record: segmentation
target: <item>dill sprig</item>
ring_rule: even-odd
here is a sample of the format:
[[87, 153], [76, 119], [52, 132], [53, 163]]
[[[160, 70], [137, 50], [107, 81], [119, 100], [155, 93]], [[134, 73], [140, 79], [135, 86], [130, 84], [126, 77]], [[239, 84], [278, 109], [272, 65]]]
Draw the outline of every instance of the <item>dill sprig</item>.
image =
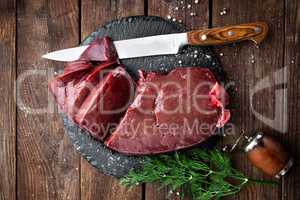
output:
[[[275, 183], [271, 181], [254, 180], [250, 179], [240, 172], [232, 167], [230, 159], [226, 154], [216, 150], [210, 150], [196, 149], [188, 152], [175, 152], [170, 154], [146, 157], [145, 164], [143, 169], [132, 171], [125, 177], [121, 179], [121, 184], [128, 186], [132, 186], [144, 183], [150, 183], [157, 182], [164, 186], [169, 187], [171, 193], [177, 191], [181, 188], [185, 188], [190, 196], [195, 200], [204, 200], [219, 199], [223, 197], [233, 195], [239, 192], [243, 186], [249, 182], [268, 183]], [[185, 193], [181, 193], [181, 197], [185, 197]]]

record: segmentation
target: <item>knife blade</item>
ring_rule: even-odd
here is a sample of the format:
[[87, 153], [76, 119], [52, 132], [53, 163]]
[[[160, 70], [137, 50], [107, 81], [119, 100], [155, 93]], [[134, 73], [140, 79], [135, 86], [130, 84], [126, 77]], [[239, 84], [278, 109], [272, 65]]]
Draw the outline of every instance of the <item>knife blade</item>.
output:
[[[252, 23], [228, 26], [210, 29], [196, 30], [184, 33], [180, 33], [160, 35], [144, 37], [117, 41], [113, 41], [120, 59], [150, 56], [160, 55], [177, 54], [179, 50], [182, 46], [189, 45], [211, 46], [212, 45], [225, 45], [227, 44], [245, 40], [250, 40], [258, 44], [264, 40], [268, 31], [268, 25], [264, 22], [256, 22]], [[88, 46], [88, 45], [60, 50], [49, 53], [42, 56], [44, 58], [59, 61], [64, 61], [68, 62], [78, 60]]]

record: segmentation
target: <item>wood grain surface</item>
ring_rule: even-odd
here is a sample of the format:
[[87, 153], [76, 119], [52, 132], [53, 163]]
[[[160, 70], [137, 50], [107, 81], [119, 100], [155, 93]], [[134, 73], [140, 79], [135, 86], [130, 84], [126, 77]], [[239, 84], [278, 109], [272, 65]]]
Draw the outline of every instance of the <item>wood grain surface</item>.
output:
[[[284, 27], [284, 6], [282, 1], [269, 0], [265, 1], [250, 1], [221, 0], [219, 1], [214, 1], [212, 7], [212, 23], [213, 27], [257, 21], [265, 21], [269, 26], [271, 31], [265, 41], [258, 46], [255, 45], [251, 42], [242, 42], [231, 46], [218, 47], [216, 52], [220, 55], [221, 52], [220, 60], [231, 81], [236, 91], [236, 95], [232, 100], [237, 108], [233, 111], [233, 118], [232, 122], [236, 125], [236, 134], [243, 130], [248, 134], [252, 134], [258, 129], [274, 136], [280, 137], [282, 130], [274, 130], [257, 118], [253, 113], [253, 109], [259, 114], [272, 119], [275, 114], [275, 92], [278, 88], [274, 85], [274, 73], [283, 67]], [[269, 199], [276, 200], [281, 198], [281, 186], [257, 185], [251, 184], [239, 193], [234, 199], [269, 200]], [[254, 178], [268, 178], [253, 167], [245, 157], [245, 153], [237, 152], [234, 156], [234, 164], [247, 175]], [[252, 95], [251, 91], [256, 85], [266, 77], [270, 78], [270, 87], [256, 92]], [[238, 137], [236, 135], [226, 137], [224, 143], [231, 143]], [[230, 9], [227, 15], [220, 16], [220, 11], [224, 8]], [[280, 109], [282, 109], [281, 103], [277, 102]], [[279, 119], [280, 124], [283, 119]], [[254, 99], [251, 100], [251, 94]]]
[[[56, 108], [49, 103], [53, 102], [48, 98], [48, 79], [54, 76], [54, 70], [58, 68], [62, 64], [46, 61], [41, 58], [42, 52], [52, 51], [56, 49], [77, 45], [79, 41], [78, 30], [78, 5], [76, 0], [57, 0], [45, 1], [28, 0], [24, 1], [18, 1], [17, 8], [17, 72], [19, 81], [17, 87], [18, 102], [17, 129], [17, 196], [18, 199], [35, 199], [39, 200], [56, 199], [80, 199], [80, 190], [79, 157], [76, 153], [64, 132], [61, 120], [59, 116], [52, 108]], [[34, 75], [29, 75], [34, 72]]]
[[293, 0], [285, 2], [285, 44], [284, 48], [285, 52], [284, 57], [284, 65], [287, 69], [287, 86], [288, 90], [287, 94], [288, 100], [288, 132], [284, 135], [283, 140], [288, 147], [294, 157], [296, 162], [289, 175], [283, 179], [283, 186], [282, 199], [291, 199], [300, 200], [300, 166], [299, 162], [300, 156], [300, 134], [300, 117], [299, 113], [300, 109], [300, 72], [299, 68], [300, 64], [300, 44], [299, 40], [300, 26], [300, 1]]
[[1, 95], [0, 106], [0, 128], [1, 126], [0, 140], [0, 199], [15, 200], [16, 198], [16, 117], [15, 94], [14, 90], [16, 75], [16, 53], [15, 49], [16, 43], [15, 37], [16, 31], [16, 4], [14, 0], [5, 0], [0, 2], [0, 67], [0, 91]]
[[258, 44], [264, 40], [267, 35], [268, 31], [268, 25], [264, 22], [256, 22], [250, 23], [235, 25], [231, 25], [222, 27], [213, 28], [209, 29], [195, 30], [188, 32], [188, 43], [191, 45], [214, 46], [221, 45], [225, 45], [242, 41], [252, 41]]
[[[104, 23], [112, 19], [133, 15], [155, 15], [179, 21], [191, 29], [214, 27], [258, 21], [265, 21], [269, 25], [270, 31], [265, 41], [258, 46], [247, 41], [232, 45], [214, 48], [235, 89], [235, 95], [231, 98], [235, 106], [232, 122], [237, 126], [236, 133], [225, 138], [223, 144], [232, 143], [242, 129], [250, 134], [257, 130], [261, 130], [281, 140], [291, 152], [297, 162], [289, 174], [281, 180], [279, 186], [259, 185], [250, 184], [236, 196], [228, 199], [251, 200], [300, 200], [300, 167], [298, 161], [300, 157], [300, 133], [299, 117], [300, 81], [299, 60], [300, 4], [298, 0], [267, 0], [263, 1], [221, 0], [190, 0], [177, 1], [167, 0], [31, 0], [0, 0], [0, 90], [1, 94], [0, 115], [1, 132], [0, 139], [0, 200], [30, 199], [111, 200], [145, 200], [165, 200], [169, 190], [165, 189], [158, 191], [158, 186], [154, 184], [138, 186], [130, 190], [120, 186], [118, 180], [101, 174], [78, 155], [66, 136], [57, 109], [47, 91], [47, 81], [54, 76], [54, 72], [61, 69], [62, 64], [41, 59], [41, 55], [49, 51], [78, 45], [80, 41]], [[251, 166], [242, 153], [237, 151], [233, 156], [235, 166], [249, 176], [255, 178], [269, 178]], [[266, 78], [270, 87], [253, 92], [256, 85]], [[276, 98], [277, 92], [282, 92], [281, 98]], [[268, 117], [269, 121], [259, 120], [263, 117]], [[30, 75], [35, 70], [39, 75]], [[173, 195], [171, 199], [179, 198]], [[268, 122], [271, 126], [261, 121]]]

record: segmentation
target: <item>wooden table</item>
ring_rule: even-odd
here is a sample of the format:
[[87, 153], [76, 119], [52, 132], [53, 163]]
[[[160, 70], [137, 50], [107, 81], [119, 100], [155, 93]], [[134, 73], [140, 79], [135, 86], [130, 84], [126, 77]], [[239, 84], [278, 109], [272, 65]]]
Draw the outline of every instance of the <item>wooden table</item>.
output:
[[[290, 174], [281, 180], [279, 186], [250, 185], [232, 199], [251, 200], [276, 200], [280, 199], [293, 200], [300, 200], [300, 167], [297, 161], [300, 157], [300, 101], [300, 72], [299, 68], [300, 56], [299, 32], [300, 24], [300, 0], [255, 0], [251, 1], [233, 0], [199, 0], [198, 5], [191, 0], [180, 1], [162, 0], [17, 0], [0, 0], [0, 89], [1, 93], [0, 112], [1, 131], [0, 138], [0, 200], [29, 199], [45, 200], [50, 199], [70, 199], [133, 200], [137, 199], [156, 200], [165, 199], [167, 190], [157, 191], [157, 186], [150, 184], [138, 186], [129, 191], [119, 185], [118, 180], [104, 175], [92, 167], [77, 154], [64, 132], [61, 120], [54, 105], [48, 100], [47, 81], [54, 76], [54, 71], [60, 69], [61, 64], [41, 59], [41, 55], [49, 51], [78, 45], [80, 41], [104, 23], [112, 19], [133, 15], [155, 15], [165, 17], [169, 14], [184, 23], [189, 28], [204, 28], [262, 20], [270, 24], [270, 33], [266, 41], [258, 48], [251, 41], [215, 49], [238, 94], [234, 101], [237, 106], [234, 111], [233, 122], [237, 127], [237, 131], [244, 130], [251, 133], [255, 130], [262, 130], [282, 140], [294, 156], [296, 163]], [[255, 178], [266, 178], [243, 158], [243, 154], [235, 153], [234, 158], [235, 166], [249, 176]], [[265, 84], [272, 84], [267, 88], [258, 92], [250, 100], [251, 92], [255, 85], [265, 77], [269, 78]], [[275, 129], [258, 119], [253, 111], [269, 118], [277, 118]], [[26, 76], [36, 69], [40, 75]], [[223, 8], [227, 9], [226, 15], [219, 15]], [[281, 96], [276, 97], [277, 91], [283, 91]], [[234, 136], [226, 139], [225, 143], [233, 140]], [[190, 12], [195, 12], [196, 16], [190, 16]], [[188, 9], [188, 4], [192, 4], [192, 9]], [[29, 108], [37, 108], [32, 113]], [[279, 104], [278, 113], [274, 111]], [[278, 85], [278, 79], [283, 83]], [[179, 12], [175, 9], [179, 5]], [[182, 10], [182, 5], [187, 8]]]

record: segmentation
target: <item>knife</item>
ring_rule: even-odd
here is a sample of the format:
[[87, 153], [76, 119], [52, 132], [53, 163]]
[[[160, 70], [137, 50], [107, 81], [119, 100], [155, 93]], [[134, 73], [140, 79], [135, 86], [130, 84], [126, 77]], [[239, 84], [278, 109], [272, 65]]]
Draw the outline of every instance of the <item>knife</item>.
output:
[[[250, 23], [234, 25], [216, 28], [200, 30], [196, 30], [184, 33], [180, 33], [160, 35], [144, 37], [125, 40], [113, 41], [120, 59], [132, 58], [139, 57], [159, 55], [176, 54], [182, 46], [189, 45], [209, 46], [216, 45], [224, 45], [240, 41], [250, 40], [258, 44], [264, 40], [268, 31], [268, 25], [264, 22], [256, 22]], [[42, 56], [44, 58], [59, 61], [64, 61], [68, 62], [78, 60], [80, 56], [88, 46], [88, 45], [60, 50], [49, 53]]]

